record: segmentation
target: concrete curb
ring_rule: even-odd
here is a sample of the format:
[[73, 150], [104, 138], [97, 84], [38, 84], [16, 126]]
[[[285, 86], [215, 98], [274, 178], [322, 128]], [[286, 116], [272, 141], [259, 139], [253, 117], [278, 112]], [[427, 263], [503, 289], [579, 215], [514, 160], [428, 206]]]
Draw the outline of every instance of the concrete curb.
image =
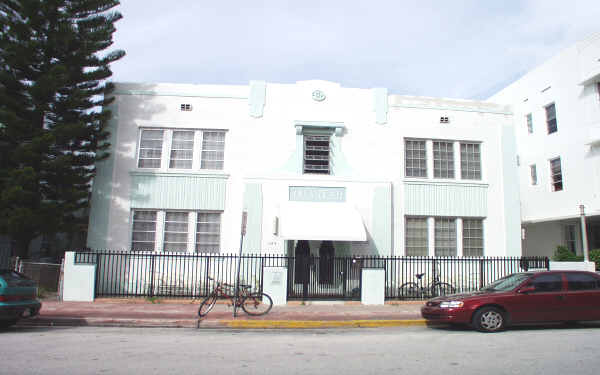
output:
[[[426, 324], [425, 320], [359, 320], [337, 321], [279, 321], [257, 320], [240, 320], [236, 321], [232, 320], [224, 321], [219, 322], [231, 328], [282, 328], [295, 329], [318, 328], [363, 328], [386, 327], [417, 326], [421, 326]], [[199, 326], [202, 327], [202, 321]]]
[[420, 326], [426, 325], [426, 321], [422, 319], [404, 320], [356, 320], [334, 321], [276, 320], [223, 320], [171, 319], [131, 319], [121, 318], [117, 319], [105, 318], [91, 318], [87, 317], [75, 318], [56, 317], [56, 318], [47, 317], [20, 321], [17, 326], [30, 327], [73, 327], [80, 326], [103, 327], [138, 327], [185, 328], [213, 329], [218, 328], [241, 329], [304, 329], [327, 328], [368, 328], [387, 327]]

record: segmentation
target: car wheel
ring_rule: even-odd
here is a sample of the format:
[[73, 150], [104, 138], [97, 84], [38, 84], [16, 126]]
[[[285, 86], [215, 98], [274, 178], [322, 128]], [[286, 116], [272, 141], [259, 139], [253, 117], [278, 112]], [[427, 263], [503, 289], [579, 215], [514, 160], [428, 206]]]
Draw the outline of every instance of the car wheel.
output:
[[19, 319], [11, 319], [9, 320], [0, 320], [0, 328], [7, 328], [16, 324], [18, 320]]
[[506, 320], [505, 315], [503, 311], [497, 308], [493, 307], [484, 307], [476, 312], [473, 318], [473, 327], [479, 331], [484, 332], [496, 332], [500, 331], [504, 328], [506, 324]]

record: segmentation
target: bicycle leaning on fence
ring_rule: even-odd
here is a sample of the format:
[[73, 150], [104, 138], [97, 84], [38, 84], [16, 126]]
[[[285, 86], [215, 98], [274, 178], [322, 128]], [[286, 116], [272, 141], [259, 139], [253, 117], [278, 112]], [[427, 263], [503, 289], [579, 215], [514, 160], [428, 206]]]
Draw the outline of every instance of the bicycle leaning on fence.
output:
[[231, 302], [230, 306], [241, 307], [243, 311], [250, 315], [257, 316], [267, 314], [271, 309], [273, 305], [271, 297], [265, 293], [261, 292], [251, 292], [251, 285], [240, 284], [238, 297], [235, 299], [235, 285], [217, 281], [210, 277], [207, 278], [215, 283], [214, 288], [208, 296], [201, 303], [197, 314], [202, 317], [206, 316], [212, 309], [216, 303], [217, 298], [222, 297], [229, 298]]
[[436, 276], [430, 285], [426, 287], [422, 287], [422, 279], [425, 273], [421, 273], [415, 275], [419, 283], [413, 282], [409, 282], [402, 284], [399, 288], [399, 298], [426, 298], [442, 296], [455, 293], [455, 288], [450, 284], [445, 282], [441, 282], [439, 276]]

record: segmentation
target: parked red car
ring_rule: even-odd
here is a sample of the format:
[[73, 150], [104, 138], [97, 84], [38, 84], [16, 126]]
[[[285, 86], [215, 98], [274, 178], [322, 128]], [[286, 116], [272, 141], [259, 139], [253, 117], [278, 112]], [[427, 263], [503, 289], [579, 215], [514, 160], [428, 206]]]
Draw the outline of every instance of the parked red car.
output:
[[422, 317], [431, 322], [445, 322], [455, 324], [468, 324], [481, 332], [492, 332], [499, 331], [514, 323], [545, 322], [566, 322], [600, 320], [600, 275], [592, 272], [576, 271], [548, 271], [546, 272], [537, 272], [515, 273], [500, 279], [477, 292], [444, 296], [429, 300], [421, 310]]

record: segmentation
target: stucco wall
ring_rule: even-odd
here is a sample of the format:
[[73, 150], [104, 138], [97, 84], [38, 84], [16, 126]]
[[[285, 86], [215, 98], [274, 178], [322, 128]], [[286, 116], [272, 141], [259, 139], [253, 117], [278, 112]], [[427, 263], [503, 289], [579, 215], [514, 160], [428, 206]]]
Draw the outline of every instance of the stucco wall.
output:
[[[284, 252], [284, 242], [271, 232], [278, 204], [288, 199], [288, 189], [291, 184], [313, 186], [345, 186], [348, 192], [347, 199], [360, 213], [370, 238], [368, 242], [351, 244], [349, 251], [395, 255], [404, 255], [404, 225], [406, 184], [418, 181], [428, 184], [448, 184], [459, 190], [475, 184], [485, 191], [484, 200], [470, 211], [463, 210], [465, 205], [473, 205], [469, 198], [452, 199], [443, 216], [484, 217], [485, 256], [520, 255], [517, 211], [518, 192], [509, 189], [517, 183], [513, 180], [514, 152], [506, 132], [512, 125], [512, 116], [504, 107], [482, 102], [396, 96], [385, 96], [385, 90], [345, 88], [328, 81], [305, 81], [294, 84], [266, 84], [263, 97], [257, 86], [241, 86], [117, 84], [113, 152], [110, 180], [110, 199], [99, 200], [95, 212], [106, 212], [105, 225], [100, 227], [91, 246], [101, 243], [108, 249], [128, 249], [130, 244], [131, 208], [141, 203], [134, 195], [139, 192], [133, 182], [155, 172], [136, 168], [139, 131], [143, 128], [221, 129], [226, 131], [224, 171], [195, 171], [190, 174], [196, 179], [222, 179], [226, 187], [225, 196], [214, 194], [219, 201], [205, 203], [224, 206], [221, 227], [222, 252], [235, 252], [238, 248], [242, 209], [260, 207], [262, 219], [253, 217], [253, 228], [263, 231], [260, 235], [250, 234], [252, 247], [261, 244], [262, 252]], [[413, 179], [404, 177], [404, 138], [442, 139], [455, 142], [466, 141], [482, 142], [482, 180]], [[302, 126], [320, 126], [336, 128], [333, 138], [333, 174], [329, 176], [301, 175]], [[164, 209], [175, 197], [163, 195], [157, 190], [148, 208]], [[313, 100], [312, 93], [319, 89], [327, 97], [322, 101]], [[459, 150], [455, 150], [456, 175], [460, 177]], [[182, 103], [192, 104], [192, 112], [179, 111]], [[161, 180], [174, 171], [159, 170]], [[431, 215], [431, 213], [410, 211], [410, 215]], [[450, 117], [449, 123], [440, 123], [440, 116]], [[264, 104], [252, 102], [264, 99]], [[427, 155], [432, 166], [432, 155]], [[98, 220], [97, 213], [91, 221]], [[261, 199], [260, 205], [253, 199]]]

